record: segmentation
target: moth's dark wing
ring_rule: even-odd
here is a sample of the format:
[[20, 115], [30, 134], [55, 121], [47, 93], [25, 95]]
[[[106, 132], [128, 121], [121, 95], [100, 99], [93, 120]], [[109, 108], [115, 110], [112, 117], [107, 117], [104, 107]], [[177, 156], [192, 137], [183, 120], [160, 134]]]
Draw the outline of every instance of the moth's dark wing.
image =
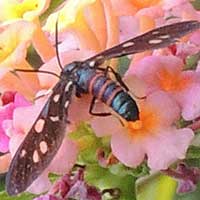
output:
[[44, 170], [50, 163], [57, 152], [62, 142], [64, 135], [66, 126], [67, 116], [67, 109], [71, 98], [73, 87], [72, 81], [62, 81], [64, 80], [58, 82], [56, 86], [53, 89], [53, 91], [47, 102], [43, 108], [29, 132], [20, 146], [17, 151], [11, 163], [6, 179], [6, 189], [9, 195], [15, 195], [24, 191]]
[[122, 56], [127, 55], [133, 54], [145, 51], [146, 50], [151, 50], [163, 47], [165, 47], [177, 41], [177, 38], [179, 38], [195, 30], [200, 28], [200, 22], [196, 21], [184, 21], [186, 22], [181, 22], [172, 24], [157, 28], [138, 36], [132, 39], [126, 41], [120, 44], [102, 52], [86, 60], [85, 62], [87, 62], [91, 65], [89, 66], [102, 64], [105, 60]]

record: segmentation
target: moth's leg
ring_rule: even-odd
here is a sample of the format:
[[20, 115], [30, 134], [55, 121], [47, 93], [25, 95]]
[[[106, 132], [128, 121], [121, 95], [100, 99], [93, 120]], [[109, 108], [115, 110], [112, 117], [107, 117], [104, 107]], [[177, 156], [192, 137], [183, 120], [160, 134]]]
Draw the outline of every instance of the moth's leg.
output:
[[128, 86], [126, 85], [122, 79], [122, 78], [119, 73], [116, 72], [112, 67], [108, 66], [105, 68], [98, 67], [97, 69], [104, 72], [105, 76], [108, 76], [108, 73], [111, 72], [115, 77], [115, 78], [122, 87], [128, 92], [129, 90]]
[[102, 113], [104, 112], [101, 113], [92, 111], [94, 110], [95, 103], [96, 101], [96, 97], [93, 97], [90, 105], [89, 112], [91, 115], [103, 117], [112, 115], [110, 114], [112, 113]]

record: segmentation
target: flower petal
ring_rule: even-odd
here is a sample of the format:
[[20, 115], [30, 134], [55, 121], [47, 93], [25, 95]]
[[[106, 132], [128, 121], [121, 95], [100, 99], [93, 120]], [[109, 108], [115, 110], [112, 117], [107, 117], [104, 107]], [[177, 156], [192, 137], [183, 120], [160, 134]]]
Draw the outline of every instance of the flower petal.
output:
[[149, 105], [153, 108], [155, 108], [155, 112], [157, 112], [158, 117], [159, 115], [160, 126], [169, 126], [179, 119], [180, 115], [180, 109], [177, 103], [166, 93], [162, 91], [158, 91], [153, 93], [147, 97], [148, 105]]
[[[48, 166], [47, 170], [54, 173], [59, 174], [61, 174], [68, 173], [74, 165], [76, 161], [78, 154], [78, 149], [76, 145], [72, 140], [65, 138], [59, 150], [49, 166]], [[57, 164], [59, 163], [63, 163], [61, 165]]]
[[124, 131], [122, 127], [120, 130], [115, 131], [115, 133], [113, 133], [111, 141], [112, 152], [116, 157], [118, 159], [123, 163], [128, 166], [133, 167], [137, 167], [143, 160], [145, 156], [145, 154], [144, 147], [143, 147], [140, 142], [139, 144], [136, 139], [135, 141], [128, 137], [124, 132], [126, 132], [126, 131], [125, 129]]
[[184, 159], [185, 157], [186, 151], [193, 138], [194, 134], [192, 130], [188, 128], [184, 128], [178, 130], [174, 128], [172, 128], [168, 129], [160, 130], [159, 135], [156, 136], [158, 137], [153, 137], [146, 139], [146, 141], [144, 145], [145, 147], [148, 158], [148, 165], [149, 165], [151, 169], [157, 170], [166, 169], [170, 166], [169, 165], [176, 161], [178, 159]]

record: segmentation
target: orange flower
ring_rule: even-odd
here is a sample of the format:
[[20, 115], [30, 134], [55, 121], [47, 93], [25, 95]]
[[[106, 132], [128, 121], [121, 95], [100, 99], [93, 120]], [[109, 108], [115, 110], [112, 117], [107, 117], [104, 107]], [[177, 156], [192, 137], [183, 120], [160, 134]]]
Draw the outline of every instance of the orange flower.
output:
[[58, 18], [60, 32], [64, 33], [65, 32], [69, 32], [73, 33], [78, 40], [79, 41], [78, 48], [91, 49], [89, 50], [99, 51], [114, 45], [118, 42], [119, 33], [117, 23], [117, 18], [112, 11], [112, 9], [110, 1], [96, 0], [68, 0], [62, 9], [55, 13], [50, 15], [45, 26], [44, 25], [44, 30], [54, 34], [55, 28], [55, 24]]
[[1, 162], [0, 169], [0, 174], [7, 172], [8, 168], [10, 164], [11, 158], [11, 154], [9, 153], [10, 154], [6, 154], [2, 156], [0, 156], [0, 164]]
[[1, 26], [0, 39], [0, 46], [1, 48], [0, 53], [1, 57], [0, 64], [0, 85], [2, 90], [16, 90], [22, 93], [27, 95], [29, 97], [34, 96], [35, 92], [39, 89], [39, 83], [36, 74], [31, 73], [27, 73], [19, 74], [17, 77], [16, 74], [11, 73], [9, 68], [32, 69], [32, 68], [25, 60], [27, 49], [30, 43], [35, 30], [34, 24], [24, 21], [16, 21], [16, 22], [5, 26]]
[[114, 6], [114, 11], [116, 12], [117, 16], [126, 16], [135, 15], [138, 11], [142, 9], [160, 5], [160, 3], [163, 1], [159, 0], [146, 0], [142, 1], [138, 0], [112, 0], [113, 8]]
[[128, 0], [131, 4], [139, 9], [149, 7], [154, 6], [160, 3], [161, 2], [163, 1], [159, 0], [142, 0], [144, 1], [136, 0]]

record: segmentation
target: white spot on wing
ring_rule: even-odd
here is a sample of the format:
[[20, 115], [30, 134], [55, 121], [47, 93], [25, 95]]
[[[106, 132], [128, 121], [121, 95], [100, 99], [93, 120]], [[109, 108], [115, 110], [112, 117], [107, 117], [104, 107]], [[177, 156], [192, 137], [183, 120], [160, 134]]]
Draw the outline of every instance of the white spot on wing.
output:
[[101, 55], [99, 56], [97, 56], [96, 59], [97, 60], [103, 59], [103, 56]]
[[44, 154], [48, 151], [48, 147], [46, 142], [45, 141], [41, 141], [39, 145], [40, 147], [40, 151]]
[[59, 121], [59, 117], [57, 116], [50, 116], [50, 118], [49, 116], [50, 120], [54, 122]]
[[152, 35], [156, 35], [159, 34], [159, 31], [154, 31], [153, 30]]
[[89, 64], [90, 67], [94, 67], [94, 66], [96, 62], [93, 60], [94, 61], [90, 61]]
[[38, 133], [42, 132], [43, 128], [44, 128], [45, 120], [43, 119], [39, 119], [36, 123], [34, 127], [36, 132]]
[[20, 156], [22, 159], [26, 154], [27, 153], [26, 150], [22, 149]]
[[68, 92], [71, 85], [73, 84], [72, 81], [69, 81], [67, 85], [65, 87], [65, 92]]
[[53, 98], [53, 100], [56, 104], [57, 103], [60, 97], [60, 94], [56, 94]]
[[158, 44], [162, 42], [162, 40], [160, 39], [152, 39], [154, 40], [149, 40], [148, 43], [151, 44]]
[[164, 39], [170, 38], [170, 35], [160, 35], [159, 38]]
[[128, 42], [126, 43], [125, 43], [121, 46], [124, 47], [129, 47], [134, 45], [134, 42]]
[[36, 149], [33, 154], [33, 162], [35, 163], [39, 162], [39, 158], [40, 160], [38, 152]]
[[69, 104], [69, 101], [66, 101], [64, 107], [67, 108]]

